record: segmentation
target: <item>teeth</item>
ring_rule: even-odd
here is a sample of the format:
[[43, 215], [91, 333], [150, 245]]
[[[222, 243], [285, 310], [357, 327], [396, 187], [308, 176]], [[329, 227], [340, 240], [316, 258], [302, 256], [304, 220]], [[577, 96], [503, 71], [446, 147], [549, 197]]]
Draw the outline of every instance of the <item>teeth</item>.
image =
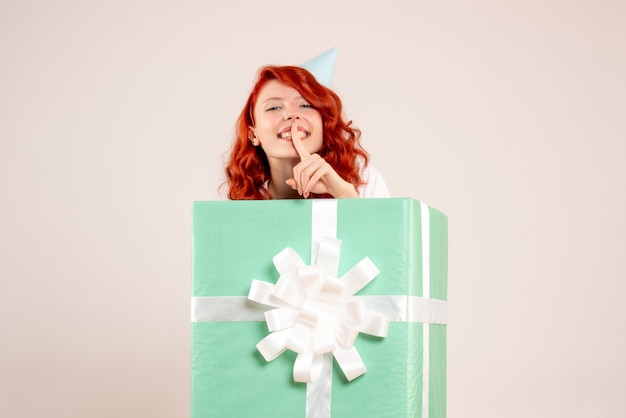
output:
[[[290, 131], [288, 131], [280, 134], [280, 137], [283, 139], [291, 139], [292, 137], [292, 135]], [[302, 139], [306, 137], [307, 133], [303, 131], [298, 131], [298, 136]]]

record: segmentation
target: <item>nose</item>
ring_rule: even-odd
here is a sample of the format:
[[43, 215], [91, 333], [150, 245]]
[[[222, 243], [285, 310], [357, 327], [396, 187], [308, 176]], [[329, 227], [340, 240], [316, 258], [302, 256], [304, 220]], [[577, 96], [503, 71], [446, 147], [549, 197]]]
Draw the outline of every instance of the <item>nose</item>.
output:
[[283, 117], [283, 118], [285, 121], [295, 119], [299, 119], [299, 115], [296, 111], [292, 110], [288, 110], [284, 112]]

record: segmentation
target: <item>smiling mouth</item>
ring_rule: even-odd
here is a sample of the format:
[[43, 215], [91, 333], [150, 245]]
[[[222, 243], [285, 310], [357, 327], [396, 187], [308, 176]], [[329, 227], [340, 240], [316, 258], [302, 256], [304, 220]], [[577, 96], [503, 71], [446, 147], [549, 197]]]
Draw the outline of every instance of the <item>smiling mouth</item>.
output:
[[[292, 138], [292, 132], [290, 131], [286, 131], [279, 134], [278, 133], [278, 138], [285, 140], [291, 140]], [[309, 136], [309, 133], [305, 131], [299, 130], [298, 131], [298, 135], [300, 139], [304, 139]]]

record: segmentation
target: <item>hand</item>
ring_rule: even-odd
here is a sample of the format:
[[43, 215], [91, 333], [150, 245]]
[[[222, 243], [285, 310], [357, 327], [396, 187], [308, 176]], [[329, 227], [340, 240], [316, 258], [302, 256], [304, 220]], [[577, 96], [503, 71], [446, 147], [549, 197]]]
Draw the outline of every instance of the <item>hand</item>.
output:
[[299, 195], [308, 198], [310, 193], [321, 194], [329, 194], [336, 198], [358, 198], [359, 195], [354, 186], [340, 177], [334, 169], [317, 153], [311, 154], [307, 151], [298, 134], [297, 125], [294, 123], [291, 130], [292, 136], [292, 142], [301, 160], [293, 169], [294, 178], [287, 180], [287, 184], [294, 190], [297, 190]]

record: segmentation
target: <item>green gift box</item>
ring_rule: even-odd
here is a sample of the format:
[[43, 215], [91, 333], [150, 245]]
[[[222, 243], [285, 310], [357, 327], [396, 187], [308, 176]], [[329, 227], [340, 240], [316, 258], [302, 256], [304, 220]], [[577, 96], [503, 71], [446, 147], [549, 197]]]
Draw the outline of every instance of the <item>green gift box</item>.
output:
[[[413, 199], [405, 198], [385, 199], [344, 199], [194, 202], [193, 209], [192, 379], [191, 418], [220, 417], [270, 418], [283, 417], [382, 418], [417, 417], [446, 418], [446, 346], [445, 307], [447, 296], [447, 219], [444, 214]], [[274, 308], [246, 300], [253, 278], [275, 284], [280, 277], [272, 258], [289, 246], [308, 264], [315, 256], [316, 243], [323, 235], [335, 235], [341, 242], [338, 275], [343, 275], [365, 257], [369, 257], [381, 273], [355, 295], [365, 298], [387, 298], [406, 303], [404, 317], [391, 317], [385, 338], [360, 333], [354, 344], [368, 371], [349, 382], [335, 361], [328, 398], [316, 399], [310, 398], [310, 384], [295, 382], [292, 373], [297, 354], [288, 350], [268, 363], [255, 346], [270, 333], [261, 313]]]

